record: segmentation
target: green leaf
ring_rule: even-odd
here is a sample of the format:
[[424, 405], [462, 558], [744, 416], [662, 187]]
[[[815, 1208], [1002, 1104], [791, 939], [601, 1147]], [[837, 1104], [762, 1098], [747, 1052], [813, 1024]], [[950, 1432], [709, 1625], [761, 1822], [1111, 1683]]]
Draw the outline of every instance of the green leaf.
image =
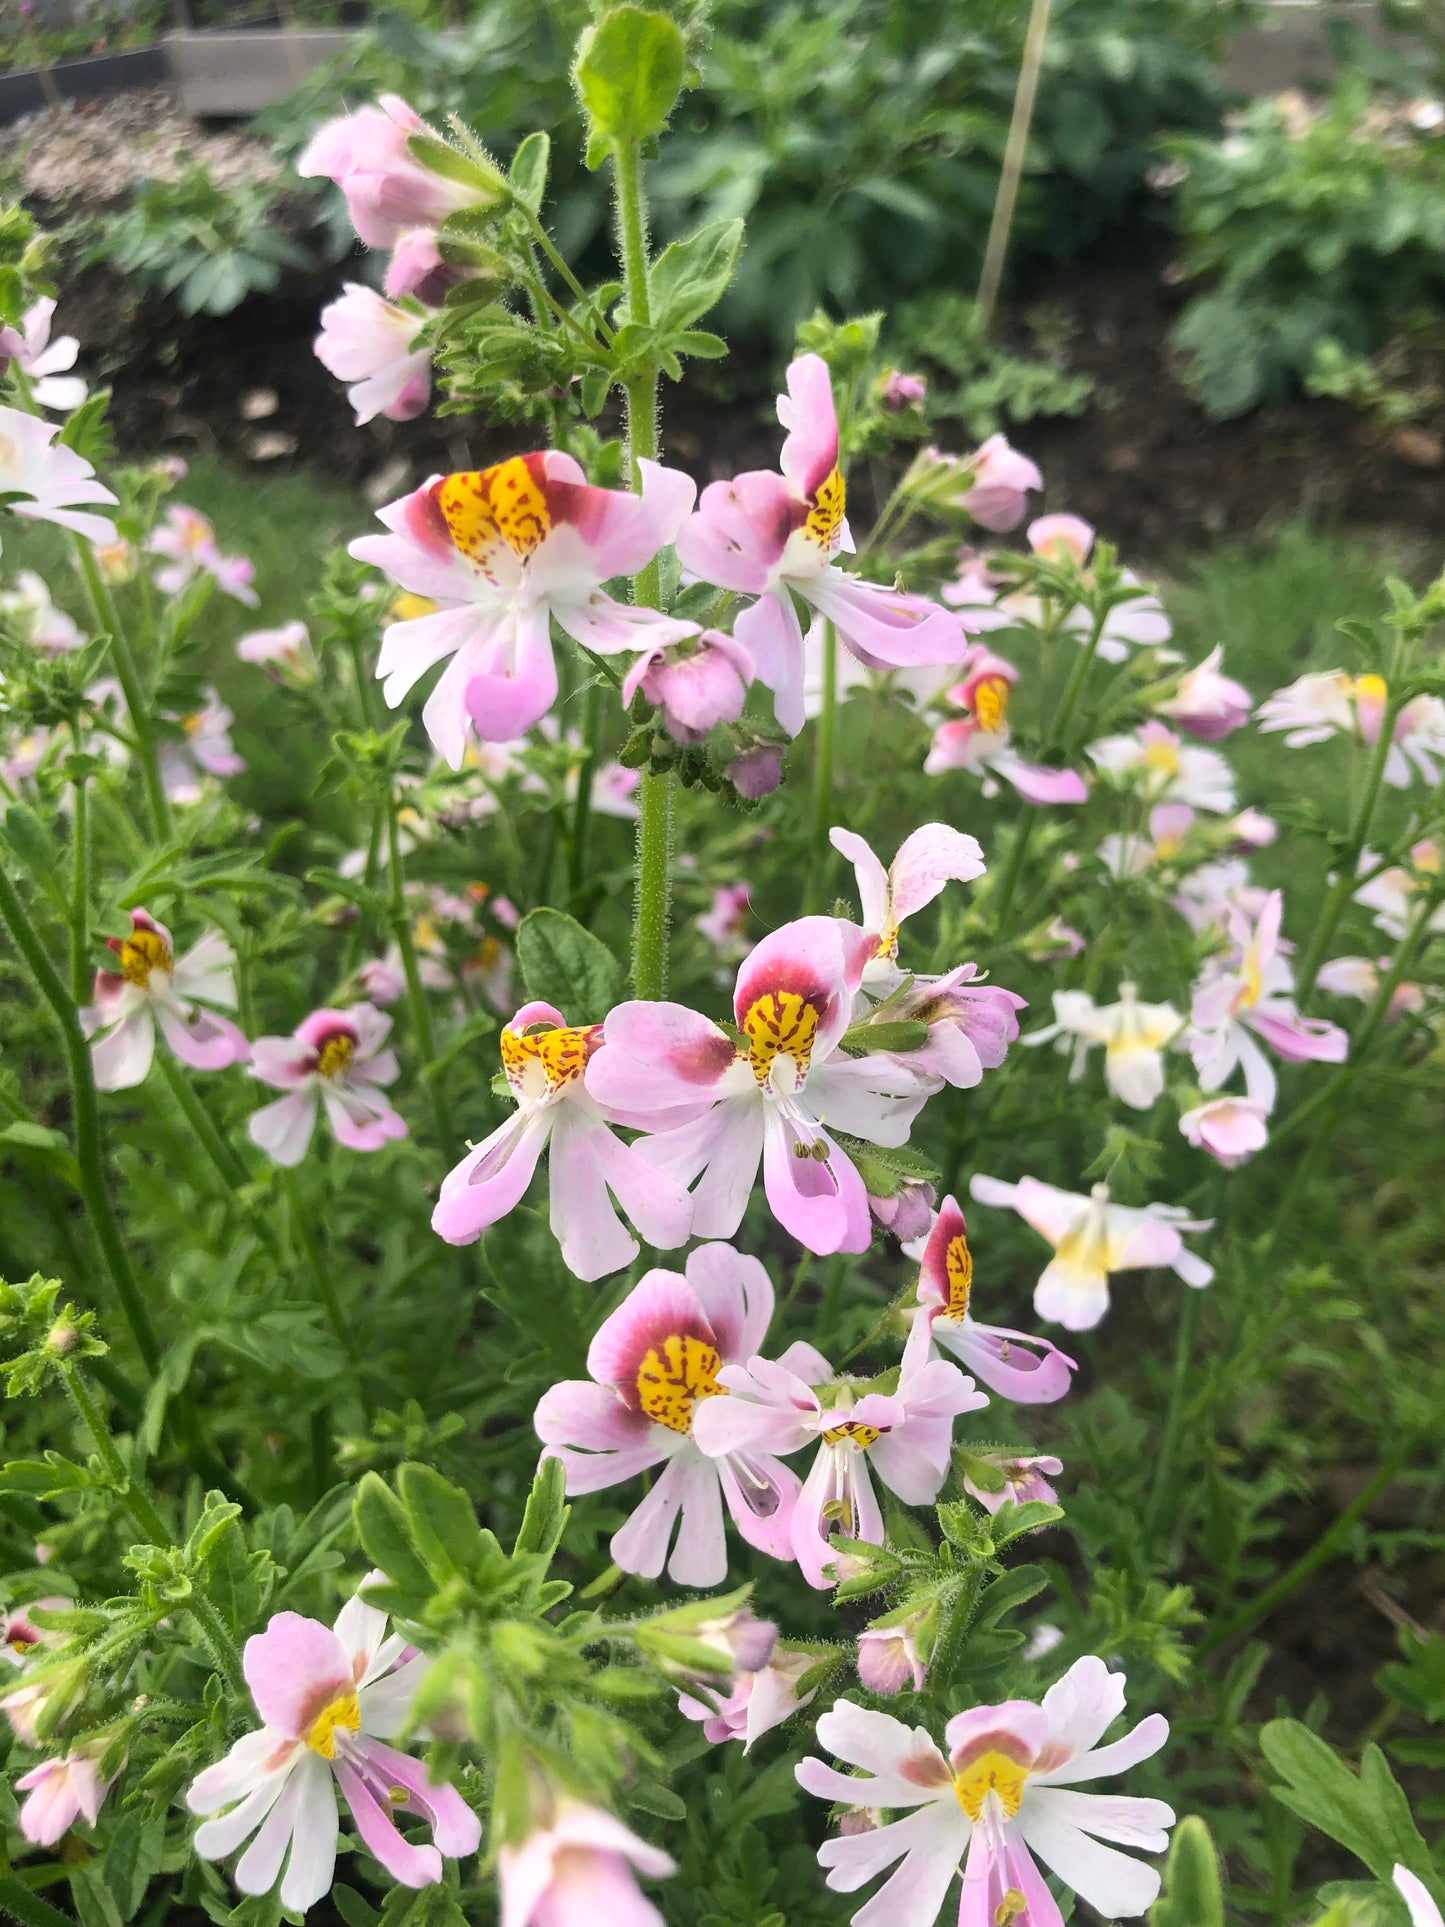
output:
[[543, 906], [523, 918], [516, 935], [516, 952], [529, 997], [551, 1004], [563, 1012], [569, 1024], [601, 1021], [623, 995], [622, 970], [609, 950], [571, 916]]
[[654, 323], [661, 332], [684, 331], [710, 310], [723, 295], [732, 278], [744, 233], [743, 221], [736, 219], [712, 223], [683, 241], [670, 244], [655, 261], [649, 277]]
[[36, 812], [23, 803], [14, 803], [6, 810], [3, 822], [4, 837], [32, 879], [60, 904], [64, 903], [64, 887], [59, 874], [57, 854], [48, 832]]
[[61, 1133], [27, 1120], [18, 1120], [0, 1130], [0, 1144], [8, 1144], [23, 1152], [29, 1152], [39, 1157], [71, 1186], [78, 1189], [80, 1182], [79, 1166]]
[[1064, 1517], [1064, 1508], [1047, 1502], [1032, 1500], [1021, 1503], [1006, 1502], [993, 1516], [989, 1530], [995, 1549], [1001, 1549], [1022, 1535], [1055, 1523]]
[[495, 169], [488, 169], [444, 141], [429, 135], [411, 135], [407, 143], [412, 156], [430, 172], [466, 187], [481, 200], [497, 201], [500, 197], [501, 178]]
[[1208, 1828], [1201, 1818], [1191, 1814], [1182, 1819], [1175, 1829], [1165, 1870], [1163, 1894], [1149, 1912], [1150, 1927], [1226, 1927], [1218, 1860]]
[[630, 1792], [630, 1803], [633, 1808], [665, 1820], [681, 1822], [687, 1818], [687, 1804], [676, 1794], [654, 1781], [642, 1781], [634, 1785]]
[[86, 1469], [67, 1460], [54, 1451], [47, 1451], [44, 1460], [18, 1460], [9, 1462], [0, 1468], [0, 1492], [18, 1493], [37, 1499], [52, 1499], [67, 1493], [93, 1488], [94, 1480]]
[[912, 1052], [923, 1048], [928, 1041], [929, 1026], [921, 1020], [903, 1020], [898, 1022], [864, 1023], [853, 1025], [841, 1039], [840, 1049], [859, 1052]]
[[539, 213], [545, 195], [550, 159], [550, 136], [542, 131], [536, 131], [526, 137], [517, 148], [509, 168], [509, 180], [517, 195], [535, 213]]
[[558, 1459], [547, 1459], [542, 1462], [535, 1476], [513, 1550], [513, 1555], [536, 1554], [549, 1561], [562, 1537], [569, 1509], [565, 1503], [566, 1472]]
[[1432, 1858], [1413, 1821], [1407, 1801], [1378, 1746], [1370, 1745], [1364, 1750], [1358, 1779], [1328, 1744], [1296, 1720], [1276, 1720], [1262, 1728], [1260, 1741], [1266, 1760], [1285, 1783], [1269, 1789], [1280, 1803], [1348, 1849], [1381, 1880], [1389, 1881], [1394, 1865], [1401, 1862], [1432, 1884]]
[[415, 1462], [402, 1465], [397, 1472], [397, 1488], [409, 1519], [412, 1539], [437, 1582], [444, 1582], [456, 1573], [468, 1574], [478, 1568], [485, 1546], [471, 1500], [429, 1467]]
[[401, 1589], [425, 1600], [436, 1590], [411, 1541], [407, 1512], [376, 1472], [368, 1472], [360, 1482], [353, 1506], [358, 1537], [369, 1558]]
[[661, 132], [680, 93], [684, 76], [686, 52], [682, 30], [666, 15], [633, 5], [621, 5], [612, 9], [581, 35], [574, 71], [575, 84], [592, 126], [587, 163], [595, 166], [602, 150], [619, 143], [643, 142]]

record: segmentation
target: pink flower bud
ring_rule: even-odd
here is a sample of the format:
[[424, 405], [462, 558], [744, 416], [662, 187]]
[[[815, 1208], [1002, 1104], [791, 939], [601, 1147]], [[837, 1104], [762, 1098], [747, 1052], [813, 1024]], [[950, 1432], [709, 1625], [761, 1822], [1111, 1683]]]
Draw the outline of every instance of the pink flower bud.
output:
[[1180, 1119], [1180, 1131], [1194, 1147], [1204, 1149], [1226, 1169], [1237, 1167], [1263, 1147], [1268, 1137], [1265, 1107], [1245, 1098], [1226, 1096], [1212, 1100], [1182, 1115]]
[[915, 1691], [921, 1690], [928, 1664], [920, 1652], [918, 1639], [933, 1616], [933, 1608], [921, 1606], [899, 1623], [871, 1625], [858, 1635], [857, 1666], [860, 1682], [870, 1691], [884, 1696], [899, 1693], [911, 1684]]
[[667, 733], [678, 743], [700, 742], [717, 722], [735, 722], [741, 716], [748, 686], [754, 677], [750, 652], [732, 638], [717, 631], [706, 631], [693, 642], [652, 650], [635, 665], [623, 685], [623, 701], [630, 702], [638, 688], [649, 702], [660, 708]]
[[881, 398], [883, 407], [890, 412], [902, 412], [923, 403], [927, 391], [927, 383], [924, 376], [891, 371], [884, 384]]
[[757, 800], [779, 788], [782, 776], [783, 750], [781, 745], [762, 743], [740, 753], [729, 765], [727, 775], [740, 795], [749, 800]]
[[1043, 478], [1036, 465], [1028, 458], [1012, 448], [1003, 434], [995, 434], [980, 445], [968, 462], [972, 477], [972, 485], [963, 504], [974, 521], [993, 532], [1006, 532], [1016, 527], [1026, 512], [1028, 491], [1042, 489]]

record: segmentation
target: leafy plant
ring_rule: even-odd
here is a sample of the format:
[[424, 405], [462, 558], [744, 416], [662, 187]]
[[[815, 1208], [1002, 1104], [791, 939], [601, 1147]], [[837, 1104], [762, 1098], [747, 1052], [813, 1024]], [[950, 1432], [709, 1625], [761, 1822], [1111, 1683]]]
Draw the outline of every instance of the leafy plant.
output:
[[1210, 415], [1224, 419], [1287, 396], [1326, 370], [1355, 365], [1393, 341], [1431, 331], [1445, 287], [1445, 141], [1434, 128], [1417, 129], [1406, 112], [1374, 107], [1362, 79], [1344, 81], [1322, 112], [1311, 112], [1300, 101], [1258, 101], [1223, 140], [1175, 139], [1165, 145], [1184, 173], [1177, 194], [1186, 278], [1208, 285], [1188, 304], [1174, 331], [1174, 343], [1185, 359], [1186, 377]]
[[250, 176], [229, 187], [220, 185], [202, 164], [192, 164], [176, 180], [146, 182], [122, 213], [101, 223], [85, 254], [86, 261], [104, 261], [135, 277], [149, 294], [175, 297], [182, 314], [226, 314], [235, 308], [250, 294], [274, 290], [284, 269], [309, 265], [309, 253], [277, 224], [278, 193], [274, 184]]

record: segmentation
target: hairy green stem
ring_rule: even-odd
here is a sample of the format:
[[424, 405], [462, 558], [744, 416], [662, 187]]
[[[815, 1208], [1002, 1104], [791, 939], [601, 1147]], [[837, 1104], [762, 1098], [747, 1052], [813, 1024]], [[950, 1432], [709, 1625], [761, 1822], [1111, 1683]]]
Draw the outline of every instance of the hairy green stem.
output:
[[91, 1435], [117, 1495], [151, 1544], [174, 1548], [176, 1541], [157, 1513], [147, 1493], [135, 1483], [115, 1444], [108, 1427], [95, 1405], [78, 1367], [67, 1357], [56, 1359], [56, 1367], [79, 1417]]
[[1356, 813], [1334, 882], [1307, 941], [1297, 969], [1296, 1000], [1301, 1010], [1310, 996], [1333, 935], [1354, 891], [1359, 887], [1358, 860], [1366, 845], [1392, 742], [1398, 706], [1391, 681], [1376, 743], [1373, 747]]
[[125, 699], [141, 769], [154, 834], [160, 841], [168, 840], [172, 831], [170, 807], [160, 775], [155, 734], [139, 672], [114, 603], [89, 544], [78, 536], [74, 538], [74, 554], [87, 591], [96, 624], [111, 637], [111, 654]]
[[84, 778], [73, 783], [71, 896], [70, 905], [70, 994], [77, 1008], [85, 1003], [90, 986], [88, 897], [89, 893], [89, 832], [88, 783]]
[[[636, 873], [633, 973], [634, 993], [641, 999], [659, 999], [666, 988], [670, 902], [670, 865], [673, 828], [673, 793], [671, 772], [642, 775]], [[651, 323], [646, 201], [639, 148], [636, 142], [621, 142], [614, 151], [614, 178], [619, 244], [630, 320], [645, 327]], [[625, 385], [626, 434], [631, 485], [640, 494], [642, 486], [641, 460], [658, 458], [658, 374], [654, 366]], [[635, 603], [657, 608], [661, 599], [660, 567], [656, 557], [632, 578]]]

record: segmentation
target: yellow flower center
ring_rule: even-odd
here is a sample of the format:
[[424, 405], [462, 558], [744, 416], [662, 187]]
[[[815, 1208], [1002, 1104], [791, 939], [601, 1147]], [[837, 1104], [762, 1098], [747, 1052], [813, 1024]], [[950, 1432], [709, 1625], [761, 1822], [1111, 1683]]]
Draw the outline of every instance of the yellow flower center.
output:
[[996, 1794], [1007, 1818], [1013, 1818], [1019, 1810], [1029, 1769], [995, 1748], [989, 1748], [954, 1776], [954, 1790], [960, 1806], [973, 1823], [978, 1821], [986, 1798], [990, 1792]]
[[1383, 705], [1387, 696], [1387, 683], [1381, 675], [1368, 673], [1354, 679], [1351, 692], [1356, 703], [1374, 704]]
[[437, 606], [432, 599], [402, 590], [393, 600], [390, 612], [392, 619], [399, 621], [413, 620], [436, 612]]
[[307, 1730], [304, 1743], [327, 1760], [335, 1759], [338, 1729], [352, 1733], [359, 1733], [361, 1721], [358, 1698], [355, 1690], [349, 1689], [326, 1705]]
[[1149, 772], [1165, 777], [1176, 776], [1181, 768], [1179, 749], [1175, 743], [1165, 740], [1153, 740], [1146, 745], [1143, 758], [1144, 766]]
[[809, 1069], [819, 1018], [818, 1008], [795, 991], [766, 992], [751, 1005], [743, 1020], [742, 1029], [748, 1041], [751, 1067], [759, 1087], [766, 1088], [775, 1062], [780, 1055], [792, 1059], [800, 1083]]
[[945, 1254], [945, 1267], [948, 1289], [947, 1313], [953, 1317], [962, 1318], [968, 1310], [973, 1272], [973, 1258], [965, 1235], [961, 1232], [949, 1241]]
[[519, 1033], [506, 1026], [500, 1036], [500, 1056], [509, 1084], [518, 1098], [551, 1096], [582, 1076], [599, 1026], [555, 1027], [537, 1034]]
[[194, 735], [200, 731], [205, 721], [205, 712], [194, 712], [182, 718], [182, 726], [187, 735]]
[[143, 989], [148, 988], [152, 972], [158, 970], [169, 974], [172, 968], [172, 952], [158, 932], [141, 927], [134, 930], [131, 936], [121, 943], [118, 954], [125, 979]]
[[702, 1400], [727, 1393], [715, 1380], [721, 1363], [718, 1351], [704, 1339], [688, 1334], [671, 1334], [646, 1352], [636, 1374], [636, 1388], [641, 1408], [651, 1420], [684, 1435], [691, 1431], [694, 1408]]
[[544, 494], [524, 457], [515, 457], [482, 471], [463, 472], [447, 476], [439, 486], [437, 502], [456, 548], [488, 573], [499, 544], [505, 545], [518, 560], [525, 560], [542, 543], [553, 525]]
[[1411, 852], [1411, 862], [1415, 871], [1425, 876], [1435, 876], [1440, 874], [1442, 867], [1442, 856], [1439, 846], [1428, 840], [1423, 840], [1414, 846]]
[[874, 1444], [881, 1435], [881, 1429], [851, 1420], [846, 1420], [838, 1425], [823, 1431], [821, 1435], [824, 1441], [831, 1445], [847, 1442], [859, 1450], [866, 1450]]
[[1263, 993], [1262, 973], [1254, 947], [1252, 943], [1245, 951], [1241, 965], [1240, 974], [1243, 980], [1243, 987], [1236, 1007], [1240, 1009], [1252, 1009]]
[[5, 1643], [16, 1653], [22, 1655], [32, 1649], [36, 1641], [25, 1635], [17, 1632], [12, 1634]]
[[355, 1056], [355, 1039], [347, 1033], [338, 1032], [326, 1038], [318, 1053], [316, 1068], [320, 1075], [329, 1079], [345, 1073], [349, 1068]]
[[973, 693], [973, 709], [978, 722], [987, 733], [999, 733], [1005, 725], [1007, 718], [1009, 684], [1002, 676], [987, 678], [978, 684]]
[[805, 524], [806, 534], [820, 547], [829, 553], [837, 546], [840, 529], [846, 513], [846, 486], [840, 470], [836, 466], [817, 488]]

